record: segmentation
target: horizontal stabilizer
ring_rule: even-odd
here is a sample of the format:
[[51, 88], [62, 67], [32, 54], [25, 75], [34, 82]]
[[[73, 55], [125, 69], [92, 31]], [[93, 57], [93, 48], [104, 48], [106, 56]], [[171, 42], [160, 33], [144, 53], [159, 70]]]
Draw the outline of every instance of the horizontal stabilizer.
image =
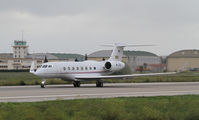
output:
[[136, 47], [149, 46], [155, 46], [157, 45], [149, 44], [136, 44], [134, 45], [122, 43], [115, 43], [114, 45], [108, 44], [101, 45], [101, 46], [108, 47]]

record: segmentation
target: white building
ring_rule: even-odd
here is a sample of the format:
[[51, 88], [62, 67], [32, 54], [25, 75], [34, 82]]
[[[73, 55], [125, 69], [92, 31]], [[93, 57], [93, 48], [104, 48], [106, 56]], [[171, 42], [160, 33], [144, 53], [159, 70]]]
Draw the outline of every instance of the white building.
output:
[[13, 49], [13, 58], [26, 58], [24, 57], [28, 56], [28, 47], [26, 41], [19, 41], [15, 40], [14, 42]]
[[28, 46], [26, 41], [22, 41], [16, 40], [14, 41], [14, 45], [12, 45], [13, 49], [13, 53], [0, 53], [0, 70], [27, 70], [30, 68], [32, 61], [35, 61], [37, 67], [38, 67], [43, 63], [45, 56], [46, 56], [49, 61], [73, 61], [77, 58], [82, 60], [84, 57], [83, 55], [75, 54], [56, 53], [36, 53], [32, 54], [28, 53]]

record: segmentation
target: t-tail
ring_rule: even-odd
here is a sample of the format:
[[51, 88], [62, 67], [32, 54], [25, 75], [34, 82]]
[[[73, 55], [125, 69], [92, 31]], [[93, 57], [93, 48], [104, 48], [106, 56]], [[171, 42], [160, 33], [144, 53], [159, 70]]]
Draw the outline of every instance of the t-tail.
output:
[[122, 61], [124, 47], [127, 45], [120, 43], [115, 43], [114, 46], [114, 48], [110, 57], [109, 60], [114, 61]]
[[155, 46], [153, 45], [129, 45], [122, 43], [116, 43], [113, 45], [104, 45], [110, 47], [114, 47], [114, 48], [110, 57], [109, 60], [114, 61], [122, 61], [123, 54], [124, 48], [125, 47], [132, 47], [147, 46]]

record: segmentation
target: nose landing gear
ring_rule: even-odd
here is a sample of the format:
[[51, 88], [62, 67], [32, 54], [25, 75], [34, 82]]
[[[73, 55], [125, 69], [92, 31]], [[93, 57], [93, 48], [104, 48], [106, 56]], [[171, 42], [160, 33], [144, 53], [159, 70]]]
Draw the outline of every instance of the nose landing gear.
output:
[[46, 79], [43, 79], [41, 83], [41, 88], [45, 88], [45, 85]]

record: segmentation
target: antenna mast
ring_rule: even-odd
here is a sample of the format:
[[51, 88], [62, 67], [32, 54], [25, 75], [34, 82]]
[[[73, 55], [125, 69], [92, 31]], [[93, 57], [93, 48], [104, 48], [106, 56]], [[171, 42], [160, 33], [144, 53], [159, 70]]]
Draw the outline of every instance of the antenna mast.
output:
[[24, 35], [23, 37], [23, 35], [24, 31], [22, 29], [22, 42], [23, 40]]

